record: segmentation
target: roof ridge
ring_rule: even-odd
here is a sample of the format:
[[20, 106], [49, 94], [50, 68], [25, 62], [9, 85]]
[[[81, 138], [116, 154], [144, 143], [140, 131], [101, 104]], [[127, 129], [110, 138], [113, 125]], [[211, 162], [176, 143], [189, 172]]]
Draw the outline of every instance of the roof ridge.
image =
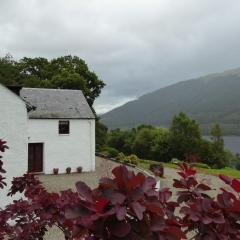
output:
[[59, 91], [77, 91], [82, 92], [82, 90], [78, 89], [68, 89], [54, 88], [36, 88], [24, 87], [21, 89], [34, 90], [44, 90]]

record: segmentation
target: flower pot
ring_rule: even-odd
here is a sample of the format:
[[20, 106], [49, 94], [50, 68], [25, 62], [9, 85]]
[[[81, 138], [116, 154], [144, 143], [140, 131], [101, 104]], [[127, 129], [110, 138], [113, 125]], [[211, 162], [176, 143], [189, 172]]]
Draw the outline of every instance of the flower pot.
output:
[[56, 175], [58, 174], [59, 170], [58, 168], [54, 168], [53, 170], [53, 174]]
[[78, 173], [82, 173], [82, 167], [78, 167], [77, 170]]

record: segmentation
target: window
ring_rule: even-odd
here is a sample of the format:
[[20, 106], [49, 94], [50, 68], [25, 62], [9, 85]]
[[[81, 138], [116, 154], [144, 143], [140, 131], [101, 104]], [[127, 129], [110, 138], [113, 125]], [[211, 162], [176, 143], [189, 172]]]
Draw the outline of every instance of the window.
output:
[[70, 125], [69, 121], [59, 121], [59, 134], [69, 134], [70, 132], [70, 126], [69, 128]]

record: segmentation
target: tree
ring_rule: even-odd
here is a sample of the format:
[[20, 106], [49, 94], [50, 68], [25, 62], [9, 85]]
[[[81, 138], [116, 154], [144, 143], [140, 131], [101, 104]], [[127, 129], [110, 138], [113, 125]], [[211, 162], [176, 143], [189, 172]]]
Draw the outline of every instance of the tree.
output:
[[133, 150], [136, 155], [141, 158], [147, 159], [151, 159], [152, 158], [151, 154], [151, 150], [154, 143], [154, 139], [156, 136], [156, 132], [154, 128], [150, 127], [141, 127], [137, 129], [137, 131], [136, 136], [133, 143]]
[[211, 131], [212, 149], [212, 154], [211, 165], [216, 168], [220, 168], [224, 167], [228, 165], [228, 160], [227, 162], [226, 154], [224, 150], [224, 140], [222, 135], [222, 131], [219, 125], [220, 124], [216, 124], [212, 127]]
[[199, 151], [199, 156], [203, 163], [208, 164], [210, 166], [212, 166], [213, 153], [212, 148], [212, 142], [209, 142], [211, 141], [205, 139], [201, 139], [199, 144], [199, 148], [198, 153]]
[[10, 54], [7, 54], [5, 57], [1, 58], [0, 59], [0, 83], [4, 84], [5, 85], [13, 85], [17, 84], [20, 80], [20, 75], [19, 71], [16, 66], [16, 63]]
[[126, 154], [130, 154], [132, 150], [132, 140], [133, 142], [135, 132], [133, 131], [121, 131], [120, 129], [111, 130], [108, 136], [107, 145], [111, 147], [116, 148], [117, 150]]
[[71, 73], [65, 70], [65, 71], [53, 76], [51, 82], [52, 86], [56, 87], [54, 88], [69, 89], [81, 89], [87, 97], [90, 93], [88, 87], [87, 89], [86, 81], [83, 76], [82, 76], [77, 73]]
[[219, 149], [223, 149], [224, 147], [224, 141], [222, 131], [219, 124], [215, 124], [215, 126], [214, 124], [211, 130], [211, 139], [214, 145], [215, 144], [217, 145]]
[[[90, 106], [92, 106], [94, 102], [95, 98], [99, 96], [101, 92], [101, 90], [105, 85], [102, 80], [100, 80], [94, 72], [90, 71], [87, 65], [83, 60], [76, 56], [72, 56], [67, 56], [61, 57], [51, 60], [51, 68], [55, 75], [61, 74], [66, 71], [67, 72], [71, 74], [75, 73], [82, 77], [85, 80], [86, 92], [84, 92]], [[64, 86], [71, 89], [76, 89], [71, 84], [71, 83], [68, 85], [67, 81]]]
[[156, 135], [153, 140], [153, 144], [151, 148], [151, 153], [152, 159], [164, 162], [169, 162], [171, 159], [170, 147], [169, 142], [170, 133], [168, 129], [160, 128], [158, 129], [156, 129]]
[[83, 60], [76, 56], [69, 55], [49, 60], [48, 59], [39, 57], [35, 58], [29, 58], [25, 57], [17, 61], [7, 56], [4, 58], [0, 59], [0, 82], [6, 85], [11, 85], [15, 84], [22, 85], [26, 87], [56, 88], [69, 89], [75, 89], [82, 90], [90, 106], [92, 106], [95, 100], [100, 94], [102, 89], [105, 85], [103, 81], [99, 79], [95, 73], [89, 70], [88, 66]]
[[174, 116], [171, 127], [170, 128], [170, 136], [169, 141], [171, 152], [173, 157], [180, 159], [184, 159], [187, 153], [188, 154], [196, 154], [198, 153], [199, 141], [201, 140], [201, 136], [199, 126], [196, 122], [196, 121], [190, 118], [185, 114], [184, 113], [180, 113], [179, 115]]
[[99, 151], [100, 151], [102, 147], [106, 144], [107, 140], [107, 137], [108, 129], [105, 125], [101, 123], [97, 120], [96, 123], [96, 150]]

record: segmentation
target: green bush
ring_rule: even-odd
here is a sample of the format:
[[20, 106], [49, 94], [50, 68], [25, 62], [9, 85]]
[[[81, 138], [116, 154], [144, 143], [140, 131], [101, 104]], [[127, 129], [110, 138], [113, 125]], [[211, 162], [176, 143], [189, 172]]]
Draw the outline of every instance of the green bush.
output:
[[139, 159], [136, 155], [132, 154], [129, 156], [127, 156], [125, 162], [128, 163], [132, 164], [137, 166], [139, 162]]
[[170, 161], [172, 164], [179, 165], [184, 162], [176, 158], [172, 158], [172, 160]]
[[127, 158], [126, 158], [123, 163], [126, 164], [130, 164], [130, 160]]
[[104, 147], [101, 152], [106, 154], [110, 157], [116, 158], [118, 156], [119, 152], [117, 149], [110, 147]]
[[231, 162], [231, 167], [236, 169], [239, 170], [240, 170], [240, 159], [238, 157], [234, 157], [236, 158], [232, 161]]
[[102, 146], [101, 146], [98, 144], [96, 144], [95, 148], [96, 152], [102, 152]]
[[120, 152], [120, 154], [119, 152], [116, 158], [116, 160], [120, 162], [124, 162], [126, 159], [127, 158], [124, 153]]
[[190, 166], [199, 168], [210, 169], [210, 166], [206, 164], [202, 163], [195, 162], [197, 163], [190, 163]]
[[237, 162], [236, 163], [235, 168], [240, 171], [240, 161], [239, 161]]

